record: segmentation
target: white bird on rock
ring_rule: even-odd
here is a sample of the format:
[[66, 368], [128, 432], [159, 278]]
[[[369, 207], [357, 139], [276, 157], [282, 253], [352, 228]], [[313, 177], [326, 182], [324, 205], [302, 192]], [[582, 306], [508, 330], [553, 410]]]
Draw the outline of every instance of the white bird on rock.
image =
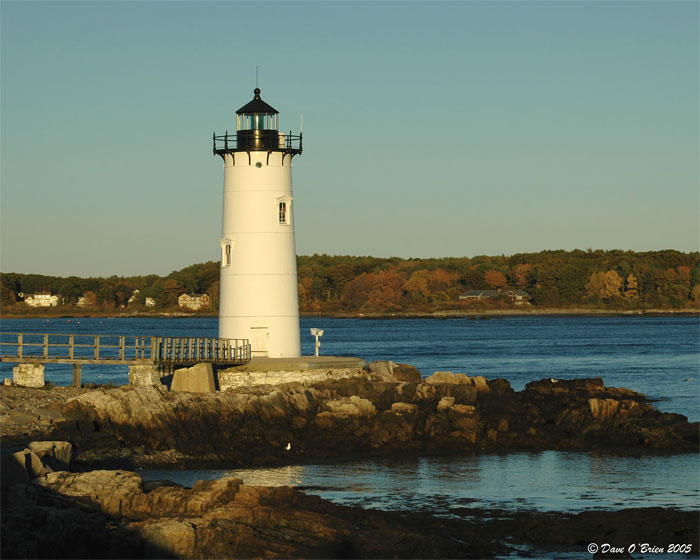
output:
[[291, 449], [291, 443], [288, 442], [288, 443], [285, 448], [286, 451], [290, 451]]

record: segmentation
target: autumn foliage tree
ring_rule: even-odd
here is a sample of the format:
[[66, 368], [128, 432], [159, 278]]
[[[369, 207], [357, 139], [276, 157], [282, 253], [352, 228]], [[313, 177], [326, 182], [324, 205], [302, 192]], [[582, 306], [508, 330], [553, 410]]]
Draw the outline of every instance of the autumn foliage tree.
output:
[[493, 289], [498, 289], [503, 288], [506, 284], [506, 280], [505, 275], [501, 272], [497, 270], [489, 269], [484, 274], [484, 279], [488, 286]]
[[409, 297], [422, 301], [427, 301], [430, 295], [430, 286], [429, 288], [430, 275], [427, 270], [418, 270], [413, 272], [403, 285], [403, 289]]
[[638, 299], [638, 283], [637, 278], [631, 272], [627, 277], [625, 282], [624, 297], [629, 300]]
[[613, 270], [603, 272], [596, 272], [591, 275], [586, 285], [586, 289], [590, 297], [599, 296], [604, 299], [609, 299], [620, 295], [623, 281], [617, 272]]
[[521, 263], [514, 266], [513, 265], [512, 272], [514, 279], [515, 286], [523, 290], [527, 285], [529, 280], [529, 274], [533, 267], [533, 265], [528, 263]]
[[459, 274], [455, 272], [450, 272], [440, 268], [432, 270], [429, 274], [429, 280], [428, 282], [432, 301], [448, 301], [458, 295], [454, 290], [456, 284], [459, 278]]
[[392, 271], [382, 271], [378, 273], [364, 273], [347, 284], [342, 295], [342, 300], [346, 307], [353, 310], [375, 310], [384, 308], [389, 309], [395, 309], [399, 308], [398, 302], [401, 296], [401, 291], [404, 281], [402, 275]]
[[95, 292], [91, 291], [87, 290], [89, 291], [84, 292], [83, 296], [84, 298], [84, 305], [88, 307], [95, 307], [97, 304], [97, 295]]

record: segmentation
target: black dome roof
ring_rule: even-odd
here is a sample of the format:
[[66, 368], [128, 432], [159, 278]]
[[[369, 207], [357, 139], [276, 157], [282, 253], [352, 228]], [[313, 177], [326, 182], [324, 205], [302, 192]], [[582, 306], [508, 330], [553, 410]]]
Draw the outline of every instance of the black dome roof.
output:
[[254, 91], [254, 97], [255, 98], [235, 112], [238, 114], [263, 113], [271, 113], [278, 114], [278, 111], [265, 102], [260, 97], [260, 89], [256, 87]]

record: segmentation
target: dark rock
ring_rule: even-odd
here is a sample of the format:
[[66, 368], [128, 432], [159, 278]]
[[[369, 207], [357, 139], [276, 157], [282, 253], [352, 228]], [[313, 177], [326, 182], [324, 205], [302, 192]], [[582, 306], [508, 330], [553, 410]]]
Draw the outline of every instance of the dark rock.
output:
[[155, 480], [153, 481], [143, 481], [142, 486], [143, 492], [147, 493], [158, 488], [165, 487], [182, 487], [182, 485], [173, 482], [168, 480]]
[[407, 364], [399, 364], [393, 368], [393, 374], [396, 379], [400, 382], [415, 383], [420, 383], [422, 379], [420, 372], [417, 368]]
[[72, 445], [64, 441], [44, 441], [40, 442], [30, 442], [28, 448], [40, 458], [42, 462], [53, 470], [68, 470], [69, 468], [72, 456]]
[[35, 422], [40, 419], [40, 414], [34, 412], [23, 410], [18, 409], [14, 409], [7, 412], [9, 419], [14, 422], [20, 424], [31, 424]]
[[30, 474], [27, 469], [24, 460], [19, 460], [15, 453], [10, 450], [3, 448], [0, 457], [0, 483], [2, 488], [6, 488], [17, 483], [27, 483], [30, 479]]
[[515, 392], [507, 381], [439, 371], [423, 381], [399, 381], [391, 371], [405, 372], [405, 379], [416, 378], [410, 366], [374, 361], [367, 373], [340, 379], [331, 379], [308, 386], [297, 383], [274, 387], [258, 386], [221, 393], [173, 393], [154, 386], [94, 390], [69, 399], [59, 410], [66, 420], [56, 422], [44, 439], [63, 440], [74, 443], [76, 467], [82, 469], [99, 466], [167, 466], [178, 462], [203, 466], [224, 461], [229, 464], [275, 464], [357, 456], [432, 453], [471, 453], [485, 450], [532, 449], [642, 451], [698, 451], [698, 426], [680, 415], [659, 413], [642, 395], [625, 389], [607, 388], [601, 379], [543, 380], [529, 383], [523, 391]]

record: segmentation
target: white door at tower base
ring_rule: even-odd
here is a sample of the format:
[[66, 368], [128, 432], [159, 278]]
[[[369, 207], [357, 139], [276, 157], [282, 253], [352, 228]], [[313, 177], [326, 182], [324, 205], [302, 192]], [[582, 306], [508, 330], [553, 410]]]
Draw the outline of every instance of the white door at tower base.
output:
[[259, 327], [251, 327], [251, 343], [252, 357], [267, 357], [269, 354], [269, 327], [265, 326]]

